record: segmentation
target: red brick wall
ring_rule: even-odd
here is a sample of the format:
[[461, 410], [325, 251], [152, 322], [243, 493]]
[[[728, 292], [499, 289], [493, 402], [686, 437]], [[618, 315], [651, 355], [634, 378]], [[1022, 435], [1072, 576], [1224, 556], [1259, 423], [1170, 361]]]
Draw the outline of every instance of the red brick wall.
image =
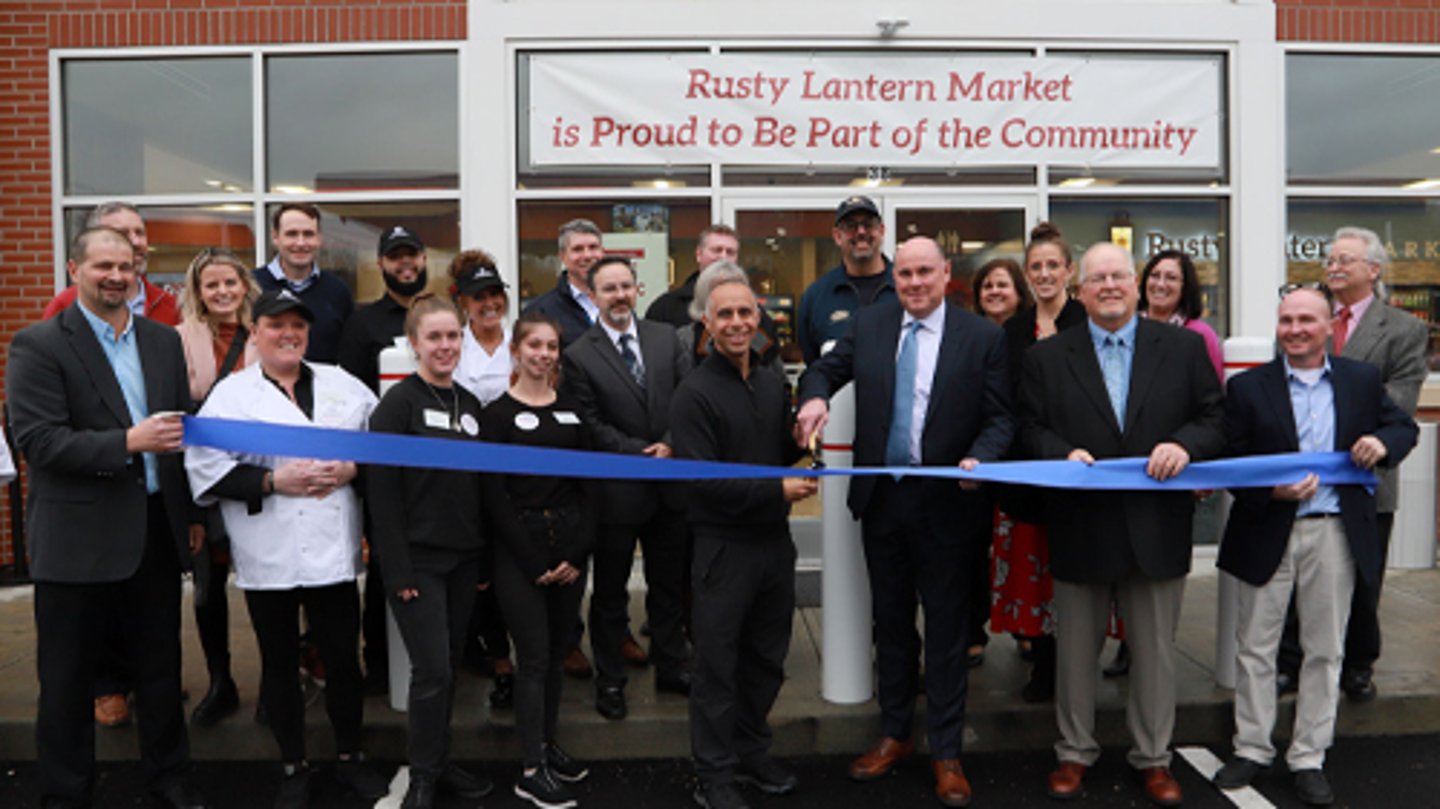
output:
[[[3, 0], [0, 4], [0, 274], [0, 379], [4, 372], [4, 355], [14, 332], [36, 319], [54, 291], [53, 272], [48, 56], [50, 49], [143, 46], [178, 46], [464, 39], [466, 27], [466, 0]], [[0, 565], [12, 563], [8, 508], [0, 502]]]
[[1276, 0], [1277, 18], [1277, 36], [1281, 41], [1368, 43], [1432, 43], [1440, 41], [1440, 0]]

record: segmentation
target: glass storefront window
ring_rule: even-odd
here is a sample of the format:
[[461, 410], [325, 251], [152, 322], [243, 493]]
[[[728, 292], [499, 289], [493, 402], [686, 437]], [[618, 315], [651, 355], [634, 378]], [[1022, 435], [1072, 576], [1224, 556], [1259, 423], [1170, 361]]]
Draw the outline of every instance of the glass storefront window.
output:
[[1293, 184], [1412, 186], [1428, 182], [1430, 188], [1440, 184], [1440, 155], [1436, 132], [1440, 130], [1440, 110], [1433, 101], [1440, 93], [1440, 58], [1431, 56], [1291, 53], [1286, 56], [1286, 98], [1287, 178]]
[[658, 198], [650, 200], [627, 199], [622, 201], [522, 201], [518, 204], [520, 300], [527, 301], [544, 293], [555, 286], [562, 268], [559, 260], [557, 235], [560, 225], [575, 218], [590, 219], [604, 234], [604, 250], [629, 255], [637, 268], [641, 292], [637, 304], [638, 311], [645, 312], [650, 302], [671, 287], [680, 284], [696, 268], [694, 258], [698, 234], [711, 223], [709, 200], [671, 199]]
[[65, 193], [74, 195], [196, 193], [239, 193], [251, 191], [253, 150], [251, 61], [248, 57], [178, 59], [68, 60], [62, 64]]
[[1440, 237], [1440, 199], [1361, 200], [1353, 199], [1291, 199], [1287, 207], [1287, 232], [1285, 237], [1286, 277], [1288, 282], [1324, 281], [1324, 261], [1333, 234], [1340, 227], [1355, 226], [1368, 228], [1376, 232], [1384, 243], [1390, 258], [1382, 292], [1391, 304], [1407, 311], [1429, 324], [1431, 335], [1429, 362], [1432, 370], [1440, 370]]
[[286, 193], [396, 189], [457, 189], [459, 185], [458, 67], [456, 53], [446, 52], [284, 56], [269, 57], [266, 62], [267, 186], [271, 192]]
[[1112, 241], [1130, 246], [1138, 272], [1149, 258], [1162, 249], [1177, 249], [1188, 253], [1195, 263], [1205, 304], [1204, 319], [1222, 339], [1228, 335], [1229, 249], [1227, 243], [1228, 201], [1224, 199], [1107, 198], [1069, 199], [1056, 197], [1051, 202], [1051, 218], [1059, 226], [1074, 250], [1077, 262], [1086, 247], [1097, 242]]

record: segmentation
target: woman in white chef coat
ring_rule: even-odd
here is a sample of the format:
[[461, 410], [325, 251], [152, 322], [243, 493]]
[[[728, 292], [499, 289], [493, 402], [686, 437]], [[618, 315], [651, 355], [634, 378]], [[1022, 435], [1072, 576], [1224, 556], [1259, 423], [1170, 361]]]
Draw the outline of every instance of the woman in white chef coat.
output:
[[[388, 794], [388, 780], [365, 765], [361, 744], [363, 685], [358, 659], [359, 603], [355, 578], [360, 570], [361, 505], [352, 483], [357, 473], [355, 463], [245, 454], [193, 446], [186, 452], [186, 466], [197, 504], [218, 503], [230, 538], [237, 586], [244, 591], [262, 660], [261, 699], [282, 755], [283, 776], [275, 804], [276, 809], [307, 806], [310, 772], [305, 753], [304, 702], [297, 679], [300, 641], [299, 612], [303, 605], [311, 633], [327, 672], [326, 703], [340, 757], [333, 774], [345, 786], [371, 801]], [[259, 361], [217, 383], [198, 415], [223, 419], [362, 430], [377, 400], [369, 388], [337, 367], [303, 361], [313, 313], [293, 292], [283, 289], [268, 291], [255, 302], [253, 340]]]

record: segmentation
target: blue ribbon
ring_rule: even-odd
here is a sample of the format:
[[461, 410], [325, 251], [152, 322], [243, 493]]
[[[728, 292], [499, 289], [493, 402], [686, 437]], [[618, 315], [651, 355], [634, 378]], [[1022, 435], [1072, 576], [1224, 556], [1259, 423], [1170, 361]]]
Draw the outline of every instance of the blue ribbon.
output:
[[804, 471], [790, 468], [553, 449], [438, 438], [187, 416], [184, 420], [184, 443], [244, 454], [352, 461], [359, 463], [496, 473], [632, 480], [686, 480], [793, 477], [799, 474], [822, 477], [866, 475], [914, 476], [1078, 489], [1115, 490], [1180, 490], [1263, 487], [1297, 482], [1312, 471], [1327, 485], [1375, 485], [1375, 475], [1354, 465], [1346, 452], [1296, 453], [1244, 457], [1191, 464], [1177, 476], [1161, 483], [1145, 475], [1146, 458], [1100, 460], [1092, 465], [1069, 461], [985, 462], [970, 473], [955, 467], [882, 467], [830, 468]]

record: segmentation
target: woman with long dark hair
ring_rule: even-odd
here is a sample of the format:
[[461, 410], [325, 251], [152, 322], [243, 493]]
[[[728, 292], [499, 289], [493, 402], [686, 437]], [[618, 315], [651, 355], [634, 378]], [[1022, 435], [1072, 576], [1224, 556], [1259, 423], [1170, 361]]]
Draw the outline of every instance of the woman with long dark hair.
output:
[[[568, 783], [586, 778], [589, 769], [566, 754], [555, 742], [565, 654], [570, 648], [575, 618], [585, 587], [585, 567], [595, 539], [596, 505], [588, 482], [566, 477], [511, 475], [504, 478], [505, 493], [495, 519], [500, 529], [494, 555], [493, 585], [516, 650], [515, 719], [523, 750], [523, 768], [514, 793], [543, 809], [560, 809], [577, 805]], [[557, 391], [561, 330], [553, 320], [535, 311], [520, 315], [513, 327], [511, 347], [514, 369], [510, 388], [484, 410], [483, 431], [487, 441], [566, 449], [588, 448], [587, 427], [579, 420], [577, 403]]]

